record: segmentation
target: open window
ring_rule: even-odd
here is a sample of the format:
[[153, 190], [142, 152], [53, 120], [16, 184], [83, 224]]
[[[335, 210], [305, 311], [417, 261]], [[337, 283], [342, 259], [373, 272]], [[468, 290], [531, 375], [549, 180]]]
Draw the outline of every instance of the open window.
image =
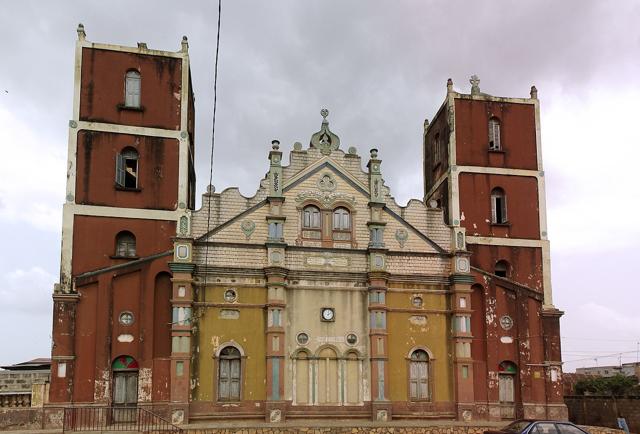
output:
[[125, 78], [125, 107], [130, 108], [140, 108], [141, 81], [141, 77], [138, 71], [131, 70], [126, 73]]
[[121, 231], [116, 237], [116, 241], [115, 256], [120, 257], [136, 257], [136, 239], [134, 235], [130, 232], [126, 231]]
[[489, 150], [494, 150], [494, 151], [502, 149], [501, 144], [501, 126], [500, 122], [496, 117], [492, 117], [489, 121]]
[[491, 190], [491, 205], [492, 217], [491, 222], [494, 224], [504, 224], [508, 222], [507, 217], [506, 198], [505, 191], [498, 187]]
[[510, 267], [508, 262], [504, 260], [499, 260], [495, 265], [495, 272], [494, 274], [500, 277], [508, 277]]
[[116, 156], [116, 185], [126, 189], [138, 189], [138, 166], [139, 154], [134, 148], [126, 148]]

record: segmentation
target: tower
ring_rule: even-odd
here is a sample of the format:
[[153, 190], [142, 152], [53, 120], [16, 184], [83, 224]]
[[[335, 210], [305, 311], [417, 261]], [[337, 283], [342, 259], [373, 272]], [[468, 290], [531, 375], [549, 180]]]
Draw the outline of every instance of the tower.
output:
[[[439, 204], [444, 210], [447, 223], [464, 232], [459, 241], [465, 240], [476, 282], [471, 304], [482, 304], [490, 315], [491, 322], [485, 327], [482, 318], [471, 318], [471, 329], [474, 336], [472, 355], [475, 360], [494, 344], [492, 339], [510, 341], [497, 347], [496, 372], [491, 367], [492, 361], [487, 360], [487, 373], [501, 372], [500, 363], [507, 361], [515, 366], [532, 365], [531, 357], [542, 357], [539, 364], [545, 372], [534, 372], [533, 380], [546, 379], [546, 388], [537, 381], [522, 378], [515, 382], [515, 397], [492, 397], [491, 389], [483, 398], [482, 387], [476, 391], [476, 401], [521, 402], [523, 407], [515, 407], [526, 417], [540, 417], [540, 408], [533, 412], [526, 401], [536, 401], [536, 393], [546, 394], [546, 417], [555, 417], [566, 410], [562, 404], [562, 393], [555, 385], [560, 379], [560, 350], [559, 319], [562, 313], [553, 306], [550, 273], [549, 242], [547, 236], [545, 181], [541, 152], [539, 103], [535, 86], [531, 87], [530, 98], [509, 98], [492, 96], [481, 92], [478, 78], [474, 75], [471, 79], [471, 94], [464, 94], [454, 91], [452, 80], [448, 81], [446, 99], [431, 123], [425, 120], [424, 157], [425, 200]], [[532, 328], [540, 332], [531, 338], [531, 351], [526, 353], [520, 348], [510, 350], [505, 346], [520, 338], [512, 336], [515, 322], [520, 329], [526, 324], [530, 335]], [[505, 376], [505, 384], [514, 381]], [[498, 321], [500, 326], [491, 331]]]
[[151, 50], [143, 43], [130, 47], [87, 42], [83, 26], [79, 25], [76, 45], [73, 113], [69, 126], [67, 186], [63, 215], [60, 283], [55, 286], [50, 403], [56, 406], [87, 403], [122, 406], [168, 402], [173, 399], [171, 378], [174, 374], [172, 336], [183, 331], [172, 317], [174, 276], [171, 267], [175, 237], [188, 230], [189, 215], [194, 205], [195, 174], [193, 165], [194, 137], [194, 101], [190, 80], [188, 44], [185, 36], [178, 52]]

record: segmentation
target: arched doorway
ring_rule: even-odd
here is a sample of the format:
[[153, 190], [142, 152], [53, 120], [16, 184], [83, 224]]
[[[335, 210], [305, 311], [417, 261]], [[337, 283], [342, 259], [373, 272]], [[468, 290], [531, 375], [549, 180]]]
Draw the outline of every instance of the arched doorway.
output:
[[136, 409], [138, 398], [138, 372], [139, 366], [136, 360], [130, 356], [123, 355], [116, 358], [112, 363], [113, 385], [113, 418], [114, 422], [131, 422], [136, 420]]
[[515, 382], [517, 374], [517, 368], [514, 362], [508, 361], [504, 361], [499, 364], [498, 374], [499, 384], [499, 397], [501, 412], [501, 419], [515, 419]]

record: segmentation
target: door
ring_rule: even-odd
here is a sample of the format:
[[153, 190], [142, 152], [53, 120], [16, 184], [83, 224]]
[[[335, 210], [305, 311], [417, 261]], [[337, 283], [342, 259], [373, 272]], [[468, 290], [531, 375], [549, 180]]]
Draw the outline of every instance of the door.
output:
[[114, 372], [113, 404], [114, 408], [113, 413], [113, 421], [117, 423], [120, 422], [135, 422], [136, 419], [138, 391], [138, 374], [136, 370], [135, 372]]
[[219, 362], [218, 393], [218, 399], [222, 401], [240, 401], [241, 371], [241, 356], [239, 351], [233, 347], [226, 347], [221, 352]]
[[514, 396], [514, 375], [508, 374], [499, 374], [499, 396], [501, 411], [501, 419], [514, 419], [515, 415]]

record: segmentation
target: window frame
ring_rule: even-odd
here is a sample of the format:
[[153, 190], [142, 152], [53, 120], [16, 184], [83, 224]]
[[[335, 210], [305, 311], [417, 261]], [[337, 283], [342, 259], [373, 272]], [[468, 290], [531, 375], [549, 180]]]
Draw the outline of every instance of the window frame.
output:
[[138, 70], [130, 69], [125, 73], [124, 88], [124, 101], [123, 108], [132, 109], [141, 109], [141, 74]]
[[489, 117], [488, 126], [488, 147], [489, 151], [503, 151], [501, 136], [502, 134], [501, 122], [499, 118], [495, 116]]
[[[123, 258], [132, 259], [138, 258], [137, 251], [137, 239], [134, 233], [128, 230], [124, 230], [117, 233], [115, 239], [115, 246], [113, 258]], [[131, 253], [131, 240], [133, 246], [133, 250]], [[122, 245], [124, 250], [121, 250], [121, 243]], [[124, 239], [126, 236], [129, 240]]]
[[[410, 402], [431, 402], [433, 394], [432, 387], [432, 361], [434, 360], [430, 352], [426, 348], [418, 347], [411, 350], [407, 357], [407, 397]], [[413, 357], [418, 353], [424, 353], [426, 356], [426, 360], [420, 360]], [[415, 365], [419, 374], [425, 374], [414, 378], [413, 373]], [[417, 397], [412, 394], [412, 384], [416, 384]], [[422, 396], [421, 389], [422, 384], [424, 384], [426, 388], [426, 396]], [[423, 365], [427, 366], [423, 369], [419, 367]]]
[[[507, 196], [505, 190], [500, 187], [494, 187], [491, 191], [490, 195], [491, 217], [491, 225], [509, 225], [507, 210]], [[500, 211], [500, 214], [497, 212]]]
[[[134, 147], [124, 147], [116, 156], [115, 183], [117, 188], [122, 190], [139, 191], [140, 189], [140, 172], [139, 168], [140, 153]], [[127, 185], [127, 174], [129, 173], [135, 181], [135, 186]], [[134, 165], [134, 170], [128, 171], [129, 165], [133, 165], [131, 162], [135, 162]]]
[[[334, 242], [349, 242], [353, 239], [352, 230], [353, 226], [352, 221], [352, 213], [350, 209], [342, 205], [339, 205], [332, 209], [331, 216], [331, 240]], [[343, 234], [348, 235], [348, 239], [336, 239], [336, 234]], [[346, 227], [342, 227], [346, 216]], [[338, 217], [338, 226], [336, 229], [336, 217]]]
[[[215, 362], [214, 394], [216, 402], [227, 403], [241, 402], [243, 399], [243, 382], [245, 378], [245, 359], [246, 357], [243, 350], [237, 345], [231, 342], [227, 342], [220, 345], [214, 356]], [[238, 360], [238, 370], [239, 374], [238, 379], [238, 396], [231, 399], [231, 389], [229, 386], [229, 396], [228, 398], [222, 397], [220, 395], [221, 390], [220, 385], [220, 374], [222, 366], [221, 360]], [[233, 348], [237, 353], [237, 355], [229, 356], [221, 354], [228, 348]], [[231, 387], [231, 364], [229, 364], [229, 385]]]

